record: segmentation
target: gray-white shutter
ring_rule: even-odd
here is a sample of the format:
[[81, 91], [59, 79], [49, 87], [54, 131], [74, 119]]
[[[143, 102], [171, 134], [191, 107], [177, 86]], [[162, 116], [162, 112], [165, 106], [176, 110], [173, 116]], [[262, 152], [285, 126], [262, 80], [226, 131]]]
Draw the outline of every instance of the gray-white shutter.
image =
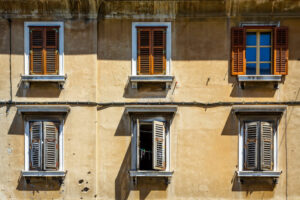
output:
[[41, 145], [42, 147], [42, 122], [32, 122], [30, 128], [30, 169], [35, 170], [40, 170], [41, 168], [41, 163], [42, 157], [41, 159], [42, 153], [41, 155], [42, 150]]
[[273, 132], [272, 123], [266, 122], [261, 122], [261, 169], [264, 170], [272, 170], [273, 166]]
[[247, 170], [253, 170], [257, 169], [257, 165], [258, 157], [257, 159], [258, 145], [258, 136], [259, 126], [259, 122], [247, 122], [249, 123], [245, 123], [245, 158], [244, 163], [246, 171]]
[[44, 170], [57, 170], [58, 166], [58, 129], [55, 123], [53, 122], [44, 122]]
[[165, 145], [165, 127], [163, 122], [155, 121], [153, 121], [153, 149], [152, 147], [153, 153], [153, 169], [160, 170], [165, 170], [166, 166]]

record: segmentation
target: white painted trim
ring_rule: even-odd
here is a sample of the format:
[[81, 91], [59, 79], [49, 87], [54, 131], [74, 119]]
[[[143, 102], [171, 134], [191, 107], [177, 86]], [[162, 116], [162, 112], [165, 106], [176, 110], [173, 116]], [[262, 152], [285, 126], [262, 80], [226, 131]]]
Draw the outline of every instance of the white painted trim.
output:
[[29, 171], [29, 161], [30, 163], [29, 156], [29, 122], [27, 121], [24, 122], [25, 132], [24, 147], [25, 148], [24, 153], [25, 151], [24, 164], [24, 169], [25, 171]]
[[239, 152], [239, 156], [238, 161], [239, 159], [239, 166], [238, 164], [239, 171], [242, 171], [243, 169], [243, 140], [244, 136], [243, 138], [244, 135], [243, 130], [243, 126], [240, 121], [240, 119], [238, 123], [239, 135], [239, 148], [238, 146]]
[[64, 120], [62, 120], [60, 126], [59, 141], [59, 170], [57, 171], [64, 171], [64, 129], [63, 131], [64, 125], [63, 127], [64, 123]]
[[167, 27], [166, 38], [166, 74], [164, 75], [171, 75], [171, 22], [133, 22], [132, 25], [132, 74], [130, 75], [135, 76], [137, 75], [137, 31], [136, 27], [138, 26], [151, 27], [156, 27], [165, 26]]
[[59, 75], [64, 75], [64, 22], [54, 22], [44, 21], [40, 21], [38, 22], [24, 22], [24, 63], [25, 69], [24, 73], [25, 75], [29, 75], [29, 54], [30, 48], [29, 39], [29, 26], [59, 26]]

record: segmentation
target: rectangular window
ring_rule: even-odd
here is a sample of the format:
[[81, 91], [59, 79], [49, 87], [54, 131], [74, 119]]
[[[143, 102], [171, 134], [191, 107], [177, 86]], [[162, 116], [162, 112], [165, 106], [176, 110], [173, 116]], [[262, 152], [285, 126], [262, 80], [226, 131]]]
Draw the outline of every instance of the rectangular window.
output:
[[46, 171], [51, 171], [59, 169], [59, 139], [60, 127], [59, 129], [60, 122], [52, 121], [29, 121], [29, 170]]
[[272, 30], [253, 30], [249, 29], [246, 33], [246, 74], [249, 75], [268, 75], [272, 74], [272, 68], [271, 70], [272, 62]]
[[259, 171], [272, 171], [274, 168], [274, 145], [275, 123], [272, 121], [243, 121], [243, 130], [244, 134], [243, 140], [244, 170]]
[[35, 26], [29, 26], [30, 32], [30, 75], [58, 75], [59, 71], [58, 63], [59, 57], [59, 27], [55, 27], [45, 26], [41, 27]]
[[138, 58], [137, 65], [137, 69], [138, 75], [164, 75], [166, 72], [166, 27], [137, 27], [137, 34], [138, 34], [137, 38], [138, 42], [137, 49]]

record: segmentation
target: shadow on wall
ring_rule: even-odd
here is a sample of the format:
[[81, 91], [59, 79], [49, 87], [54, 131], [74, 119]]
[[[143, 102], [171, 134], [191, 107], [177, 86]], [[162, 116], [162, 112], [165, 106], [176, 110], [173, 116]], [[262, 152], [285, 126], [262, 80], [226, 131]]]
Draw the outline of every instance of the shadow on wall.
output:
[[37, 191], [35, 192], [44, 191], [55, 191], [60, 190], [62, 182], [63, 181], [59, 178], [55, 177], [36, 177], [26, 178], [21, 175], [20, 176], [18, 182], [18, 184], [16, 189], [22, 191]]
[[11, 135], [24, 135], [24, 125], [23, 120], [21, 115], [20, 115], [16, 112], [12, 122], [8, 131], [8, 134]]
[[234, 113], [233, 113], [230, 111], [223, 129], [221, 135], [228, 136], [234, 136], [234, 135], [238, 136], [239, 131], [238, 130], [238, 120]]
[[25, 88], [23, 83], [22, 81], [19, 85], [16, 95], [18, 97], [39, 97], [56, 98], [60, 96], [61, 90], [59, 88], [57, 83], [43, 83], [39, 82], [35, 83], [31, 83], [29, 88]]
[[250, 97], [255, 97], [259, 98], [259, 97], [263, 98], [272, 97], [275, 95], [276, 90], [273, 83], [261, 82], [260, 84], [259, 82], [253, 83], [246, 83], [244, 89], [239, 88], [238, 82], [236, 81], [237, 82], [233, 84], [233, 88], [230, 95], [232, 97], [241, 97], [245, 98]]

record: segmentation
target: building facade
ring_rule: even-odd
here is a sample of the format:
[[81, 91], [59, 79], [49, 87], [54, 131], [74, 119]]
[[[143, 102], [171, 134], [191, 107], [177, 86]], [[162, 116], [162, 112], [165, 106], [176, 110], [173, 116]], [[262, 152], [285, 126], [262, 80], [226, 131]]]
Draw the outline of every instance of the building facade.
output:
[[61, 0], [46, 1], [40, 0], [16, 1], [0, 0], [0, 147], [2, 166], [0, 172], [0, 199], [300, 199], [298, 174], [300, 162], [299, 144], [300, 114], [299, 86], [300, 82], [299, 54], [300, 50], [300, 2], [296, 0], [181, 0], [175, 1], [95, 0], [77, 1]]

